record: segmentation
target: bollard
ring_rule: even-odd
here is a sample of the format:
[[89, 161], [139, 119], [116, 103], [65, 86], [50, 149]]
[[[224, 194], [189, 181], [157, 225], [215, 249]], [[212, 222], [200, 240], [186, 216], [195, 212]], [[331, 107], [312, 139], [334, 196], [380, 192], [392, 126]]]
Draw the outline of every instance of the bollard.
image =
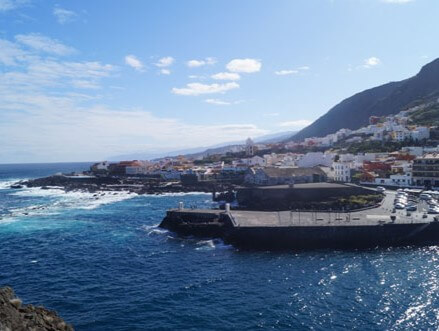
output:
[[230, 212], [230, 203], [226, 203], [225, 206], [225, 212], [228, 213]]
[[179, 202], [178, 207], [178, 208], [180, 211], [183, 210], [183, 202]]

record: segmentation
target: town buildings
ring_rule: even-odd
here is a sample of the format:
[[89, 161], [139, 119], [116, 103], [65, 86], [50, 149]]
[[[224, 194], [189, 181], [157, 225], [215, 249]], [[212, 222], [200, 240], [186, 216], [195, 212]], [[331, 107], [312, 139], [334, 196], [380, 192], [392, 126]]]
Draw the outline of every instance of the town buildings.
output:
[[417, 157], [414, 161], [413, 166], [413, 180], [416, 186], [434, 187], [439, 187], [439, 153], [429, 153], [421, 157]]
[[[299, 142], [256, 143], [249, 137], [244, 144], [235, 145], [215, 153], [208, 152], [194, 157], [184, 156], [169, 157], [151, 161], [143, 161], [139, 160], [110, 163], [106, 161], [94, 164], [90, 171], [95, 175], [152, 177], [163, 181], [178, 182], [194, 182], [207, 181], [251, 185], [275, 185], [325, 181], [346, 182], [373, 185], [388, 185], [394, 187], [428, 187], [439, 188], [439, 147], [427, 147], [426, 143], [433, 133], [433, 139], [439, 140], [439, 135], [435, 136], [437, 129], [433, 127], [411, 124], [410, 113], [419, 109], [414, 107], [397, 114], [383, 117], [371, 116], [368, 125], [357, 130], [341, 129], [324, 137], [311, 137]], [[406, 142], [408, 146], [390, 152], [372, 153], [346, 153], [346, 146], [354, 142], [367, 146], [368, 142], [380, 150], [386, 150], [386, 145], [401, 146]]]

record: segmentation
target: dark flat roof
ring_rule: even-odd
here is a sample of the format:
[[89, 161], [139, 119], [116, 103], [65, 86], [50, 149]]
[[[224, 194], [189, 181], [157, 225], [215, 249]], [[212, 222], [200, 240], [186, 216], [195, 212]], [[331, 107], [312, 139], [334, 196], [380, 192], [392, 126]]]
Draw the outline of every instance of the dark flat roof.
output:
[[253, 188], [262, 189], [288, 189], [286, 188], [295, 189], [316, 189], [327, 188], [331, 188], [344, 189], [349, 188], [352, 186], [337, 183], [333, 183], [322, 182], [318, 183], [308, 183], [294, 184], [293, 188], [288, 185], [284, 185], [262, 186], [258, 186]]

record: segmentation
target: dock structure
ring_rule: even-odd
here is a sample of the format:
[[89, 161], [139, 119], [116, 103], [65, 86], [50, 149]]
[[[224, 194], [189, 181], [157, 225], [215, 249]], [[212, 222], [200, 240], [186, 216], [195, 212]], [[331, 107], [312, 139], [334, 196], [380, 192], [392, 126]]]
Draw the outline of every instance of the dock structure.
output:
[[393, 211], [393, 200], [396, 193], [388, 192], [379, 206], [348, 212], [322, 211], [284, 211], [274, 212], [231, 210], [185, 209], [181, 207], [169, 211], [160, 226], [184, 235], [195, 235], [207, 237], [221, 237], [227, 242], [237, 246], [259, 248], [354, 248], [384, 246], [419, 245], [439, 243], [439, 224], [433, 215], [428, 215], [420, 206], [416, 212], [407, 213], [405, 210]]

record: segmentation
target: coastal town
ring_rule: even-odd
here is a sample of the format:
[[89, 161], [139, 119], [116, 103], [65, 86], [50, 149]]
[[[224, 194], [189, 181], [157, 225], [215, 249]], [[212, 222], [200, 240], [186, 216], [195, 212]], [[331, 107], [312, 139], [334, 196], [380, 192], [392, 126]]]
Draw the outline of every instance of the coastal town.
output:
[[218, 154], [182, 155], [152, 160], [136, 160], [111, 163], [107, 161], [95, 163], [87, 173], [76, 174], [79, 180], [81, 176], [141, 178], [169, 184], [176, 183], [201, 186], [211, 184], [260, 185], [275, 185], [317, 182], [330, 182], [353, 183], [364, 185], [410, 188], [430, 188], [439, 187], [439, 129], [435, 126], [410, 124], [410, 115], [426, 105], [405, 110], [395, 115], [383, 117], [370, 116], [369, 125], [355, 130], [343, 129], [323, 137], [306, 138], [302, 141], [288, 141], [272, 143], [255, 143], [250, 137], [243, 145], [235, 145]]

